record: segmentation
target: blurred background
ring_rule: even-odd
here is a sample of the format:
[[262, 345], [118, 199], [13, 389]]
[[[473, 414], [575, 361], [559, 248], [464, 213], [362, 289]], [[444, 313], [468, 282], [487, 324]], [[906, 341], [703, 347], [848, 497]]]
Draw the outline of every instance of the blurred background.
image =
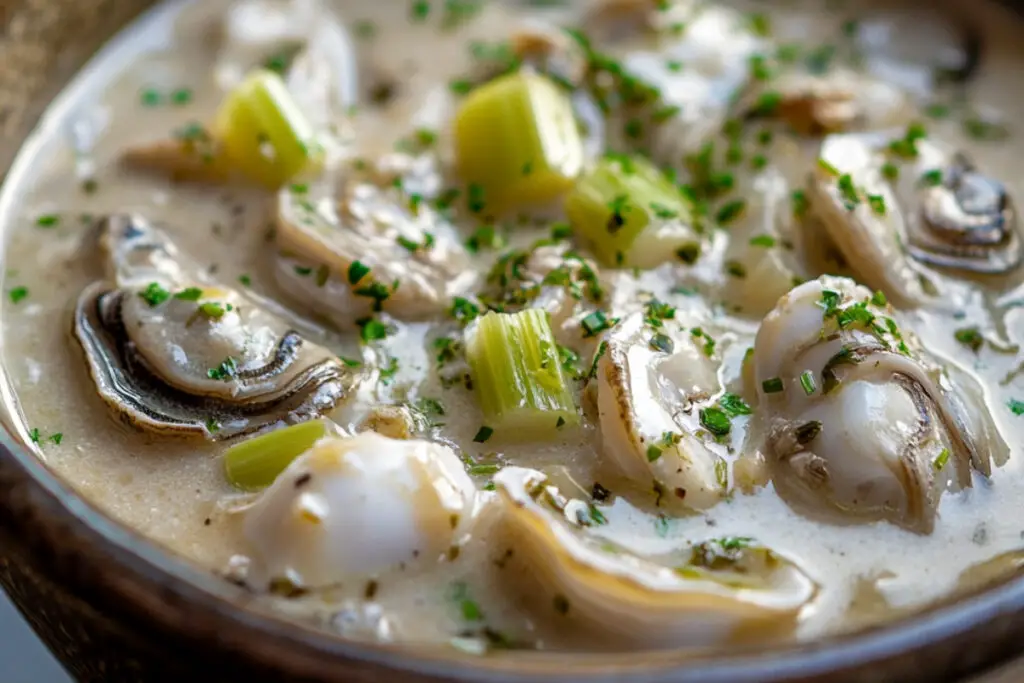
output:
[[36, 637], [4, 593], [0, 590], [0, 682], [5, 683], [71, 683], [71, 679]]

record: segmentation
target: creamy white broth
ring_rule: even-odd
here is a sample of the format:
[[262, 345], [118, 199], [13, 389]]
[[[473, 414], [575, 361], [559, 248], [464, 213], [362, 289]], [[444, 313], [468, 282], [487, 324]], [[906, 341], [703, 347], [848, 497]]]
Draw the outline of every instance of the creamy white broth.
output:
[[[484, 420], [474, 393], [457, 383], [447, 387], [435, 373], [435, 337], [461, 333], [453, 321], [394, 323], [398, 332], [367, 350], [351, 330], [337, 330], [311, 307], [284, 296], [272, 273], [273, 198], [267, 193], [238, 186], [179, 184], [117, 163], [125, 148], [159, 138], [190, 121], [209, 121], [225, 91], [217, 85], [217, 29], [231, 2], [169, 3], [124, 32], [55, 103], [6, 181], [2, 217], [8, 230], [4, 341], [6, 365], [40, 457], [88, 498], [117, 519], [204, 567], [231, 573], [232, 558], [250, 553], [231, 508], [247, 501], [225, 480], [220, 457], [227, 444], [164, 438], [125, 428], [97, 397], [76, 342], [68, 334], [74, 301], [86, 285], [104, 274], [86, 237], [98, 216], [135, 211], [166, 230], [182, 252], [206, 268], [208, 278], [242, 290], [284, 317], [310, 340], [371, 366], [384, 354], [398, 361], [391, 380], [364, 383], [357, 395], [328, 414], [343, 428], [354, 432], [371, 405], [434, 399], [442, 401], [446, 413], [426, 436], [452, 446], [467, 463], [512, 465], [543, 470], [562, 486], [574, 479], [588, 494], [596, 481], [615, 495], [601, 510], [608, 523], [587, 531], [643, 555], [678, 564], [692, 545], [712, 538], [751, 537], [797, 564], [818, 586], [816, 597], [801, 610], [795, 634], [805, 639], [871, 624], [929, 604], [972, 580], [963, 572], [1024, 545], [1024, 526], [1015, 521], [1024, 492], [1019, 470], [1024, 423], [1007, 405], [1024, 397], [1024, 380], [1015, 374], [1024, 322], [1014, 300], [1024, 300], [1024, 287], [991, 294], [974, 283], [944, 309], [902, 308], [894, 315], [903, 330], [917, 335], [931, 354], [980, 378], [986, 403], [1012, 454], [987, 482], [975, 474], [975, 487], [943, 495], [932, 533], [916, 534], [889, 522], [823, 522], [795, 512], [769, 484], [733, 492], [700, 513], [658, 506], [655, 495], [616, 476], [599, 451], [600, 432], [590, 417], [552, 441], [533, 443], [473, 442]], [[264, 597], [286, 613], [353, 635], [416, 642], [443, 642], [488, 628], [491, 640], [540, 649], [639, 647], [575, 618], [571, 630], [550, 607], [550, 587], [536, 586], [500, 520], [487, 473], [473, 476], [484, 508], [456, 558], [343, 583], [339, 588], [288, 598]], [[489, 7], [459, 32], [437, 31], [437, 14], [424, 25], [412, 23], [406, 3], [336, 3], [338, 15], [356, 35], [374, 26], [373, 37], [355, 38], [362, 91], [393, 78], [399, 94], [385, 109], [361, 103], [349, 122], [358, 156], [371, 163], [416, 129], [439, 130], [439, 154], [449, 154], [445, 126], [457, 101], [445, 84], [473, 68], [467, 41], [507, 38], [510, 15], [537, 9]], [[650, 292], [683, 310], [708, 317], [722, 362], [718, 375], [724, 389], [754, 399], [741, 378], [741, 363], [764, 314], [735, 309], [744, 297], [723, 304], [720, 288], [736, 285], [724, 271], [728, 243], [758, 234], [758, 222], [746, 220], [721, 233], [693, 267], [674, 264], [643, 272], [602, 270], [615, 315], [639, 310], [640, 292]], [[1021, 24], [1004, 9], [986, 3], [971, 10], [984, 28], [984, 62], [967, 87], [973, 107], [991, 107], [1012, 123], [1021, 117], [1014, 77], [1024, 57], [1014, 38]], [[871, 18], [872, 6], [783, 2], [752, 5], [771, 14], [774, 41], [841, 35], [844, 20]], [[817, 145], [778, 133], [766, 152], [767, 174], [735, 173], [744, 196], [756, 202], [775, 192], [766, 177], [782, 181], [785, 205], [813, 165]], [[966, 150], [981, 168], [1004, 183], [1011, 197], [1020, 197], [1019, 134], [1000, 142], [980, 142], [963, 133], [960, 115], [926, 121], [929, 134]], [[734, 417], [728, 461], [734, 486], [759, 447], [750, 417]], [[548, 233], [549, 219], [510, 228], [510, 246], [524, 247]], [[974, 354], [954, 337], [953, 330], [977, 324], [991, 341]], [[190, 92], [187, 104], [141, 102], [148, 88], [166, 98], [178, 88]], [[485, 271], [499, 252], [482, 249], [473, 262]], [[81, 171], [95, 168], [96, 191], [83, 192]], [[456, 224], [466, 239], [478, 225], [464, 216]], [[476, 604], [485, 619], [466, 619], [466, 599]], [[569, 20], [575, 9], [549, 9], [544, 16]]]

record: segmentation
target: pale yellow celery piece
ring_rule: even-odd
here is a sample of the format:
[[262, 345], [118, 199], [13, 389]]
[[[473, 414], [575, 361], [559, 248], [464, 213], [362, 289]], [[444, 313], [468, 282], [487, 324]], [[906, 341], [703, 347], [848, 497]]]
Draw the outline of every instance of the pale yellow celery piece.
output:
[[500, 77], [472, 91], [460, 106], [454, 121], [454, 134], [458, 171], [468, 186], [471, 208], [487, 214], [495, 214], [526, 205], [544, 204], [556, 200], [569, 190], [583, 166], [584, 153], [580, 133], [569, 96], [548, 78], [534, 73], [522, 72]]
[[630, 265], [630, 251], [637, 243], [643, 232], [651, 227], [672, 220], [689, 226], [692, 214], [679, 191], [658, 168], [642, 157], [617, 157], [603, 159], [589, 172], [578, 180], [573, 190], [566, 199], [565, 209], [574, 231], [588, 242], [603, 263], [612, 266]]
[[322, 420], [313, 420], [271, 431], [235, 444], [226, 451], [224, 458], [224, 468], [227, 479], [233, 485], [241, 489], [251, 491], [263, 489], [273, 483], [276, 478], [297, 457], [312, 447], [315, 442], [324, 437], [327, 432], [327, 424]]
[[529, 309], [515, 314], [490, 312], [483, 316], [468, 333], [467, 354], [474, 385], [485, 419], [485, 426], [491, 428], [499, 438], [519, 440], [543, 440], [553, 438], [559, 429], [579, 423], [578, 412], [574, 402], [569, 378], [560, 363], [558, 348], [552, 333], [548, 312], [538, 309]]
[[280, 76], [269, 70], [257, 70], [249, 75], [226, 96], [219, 109], [214, 127], [215, 137], [220, 141], [224, 155], [230, 166], [249, 178], [270, 188], [278, 188], [301, 174], [315, 170], [322, 163], [323, 151], [317, 140], [316, 132], [288, 90]]

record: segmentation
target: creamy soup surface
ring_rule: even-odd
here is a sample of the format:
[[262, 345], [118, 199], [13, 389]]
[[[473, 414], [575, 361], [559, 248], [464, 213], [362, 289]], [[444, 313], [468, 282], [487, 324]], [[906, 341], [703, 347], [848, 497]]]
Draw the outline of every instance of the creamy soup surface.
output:
[[1022, 195], [1019, 74], [1024, 64], [1020, 20], [994, 3], [902, 3], [603, 0], [572, 2], [207, 0], [163, 3], [115, 38], [52, 106], [7, 177], [0, 204], [6, 243], [3, 312], [4, 363], [24, 421], [16, 429], [46, 464], [109, 515], [292, 616], [348, 637], [431, 644], [483, 653], [491, 649], [598, 650], [700, 647], [813, 638], [882, 623], [1017, 570], [1023, 545], [1024, 301], [1017, 202]]

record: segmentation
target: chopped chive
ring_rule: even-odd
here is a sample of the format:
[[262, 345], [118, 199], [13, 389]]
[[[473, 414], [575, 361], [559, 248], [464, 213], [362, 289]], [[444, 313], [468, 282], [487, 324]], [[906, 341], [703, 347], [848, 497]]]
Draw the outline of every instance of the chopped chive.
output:
[[218, 366], [207, 370], [207, 377], [215, 380], [228, 381], [234, 377], [238, 369], [237, 360], [233, 357], [229, 356], [222, 361]]
[[748, 415], [752, 413], [751, 407], [740, 396], [730, 393], [725, 393], [718, 401], [718, 406], [731, 417], [743, 415]]
[[937, 472], [942, 470], [948, 462], [950, 456], [950, 452], [948, 448], [943, 448], [939, 455], [932, 461], [933, 469]]
[[723, 410], [714, 407], [710, 407], [699, 410], [699, 416], [700, 424], [716, 436], [725, 436], [729, 434], [731, 430], [731, 423], [730, 419]]
[[18, 286], [9, 290], [8, 295], [12, 303], [16, 304], [28, 297], [29, 293], [28, 287]]
[[45, 214], [37, 217], [36, 224], [39, 227], [46, 228], [55, 227], [59, 225], [61, 221], [61, 217], [56, 214]]
[[589, 337], [594, 336], [610, 328], [619, 321], [615, 318], [610, 319], [601, 311], [595, 311], [581, 319], [581, 325], [584, 331], [584, 336]]
[[976, 353], [984, 345], [984, 339], [978, 327], [968, 327], [955, 330], [954, 335], [956, 341], [969, 348]]
[[1008, 402], [1007, 405], [1011, 412], [1016, 416], [1024, 415], [1024, 402], [1016, 399], [1011, 398]]
[[721, 225], [727, 225], [733, 222], [743, 214], [746, 208], [746, 202], [742, 199], [737, 199], [728, 202], [719, 209], [716, 214], [716, 221]]
[[351, 263], [348, 269], [347, 275], [349, 283], [353, 285], [357, 284], [360, 281], [370, 272], [370, 268], [366, 266], [358, 260]]
[[885, 295], [881, 290], [878, 290], [873, 293], [871, 300], [871, 303], [877, 306], [882, 307], [887, 306], [887, 299]]
[[784, 391], [784, 385], [782, 379], [778, 377], [774, 377], [763, 381], [762, 384], [762, 388], [765, 393], [778, 393]]
[[884, 197], [881, 195], [875, 195], [869, 194], [867, 197], [869, 205], [874, 213], [880, 216], [884, 216], [886, 213], [886, 205]]
[[387, 326], [380, 321], [374, 318], [367, 318], [355, 321], [360, 327], [360, 336], [363, 342], [370, 342], [386, 338], [389, 332]]
[[770, 235], [758, 235], [750, 239], [749, 244], [752, 246], [765, 247], [767, 248], [774, 247], [776, 243], [776, 239]]
[[174, 299], [186, 301], [195, 302], [202, 298], [203, 290], [197, 287], [189, 287], [173, 295]]
[[476, 434], [473, 438], [473, 441], [477, 443], [483, 443], [487, 441], [491, 437], [493, 433], [493, 429], [489, 427], [485, 426], [481, 426]]
[[725, 261], [725, 267], [726, 273], [733, 277], [740, 278], [745, 278], [747, 274], [746, 267], [740, 262], [733, 260]]
[[941, 169], [934, 169], [926, 172], [921, 175], [920, 180], [921, 184], [926, 186], [933, 187], [941, 185], [943, 181], [943, 173]]
[[825, 171], [829, 175], [834, 177], [838, 177], [843, 174], [832, 164], [825, 159], [819, 157], [817, 160], [818, 167]]
[[662, 448], [656, 445], [652, 444], [647, 447], [646, 455], [648, 462], [655, 462], [662, 456], [663, 452]]
[[163, 303], [169, 299], [171, 295], [169, 291], [160, 286], [158, 282], [150, 282], [143, 291], [139, 292], [139, 296], [151, 307], [155, 307]]
[[802, 373], [800, 377], [800, 382], [805, 394], [809, 395], [813, 394], [816, 389], [816, 383], [812, 371], [808, 370]]
[[791, 200], [794, 216], [798, 218], [803, 216], [809, 207], [809, 201], [804, 190], [794, 190], [791, 195]]

